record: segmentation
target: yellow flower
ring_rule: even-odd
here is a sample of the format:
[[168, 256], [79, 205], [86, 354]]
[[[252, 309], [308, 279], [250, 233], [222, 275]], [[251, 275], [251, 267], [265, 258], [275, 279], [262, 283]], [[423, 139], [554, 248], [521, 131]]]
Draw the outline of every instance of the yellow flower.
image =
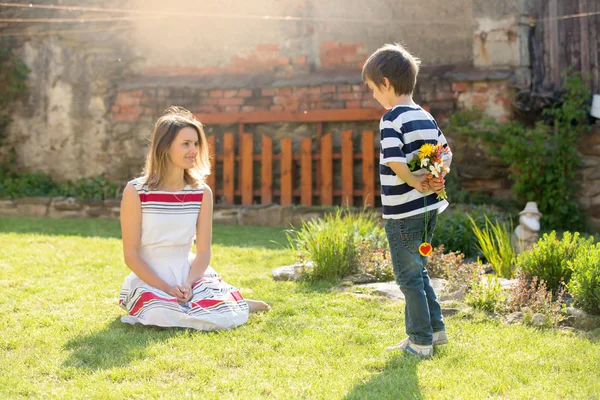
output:
[[423, 145], [422, 145], [418, 152], [420, 160], [421, 159], [431, 156], [435, 150], [435, 146], [432, 144], [427, 143]]

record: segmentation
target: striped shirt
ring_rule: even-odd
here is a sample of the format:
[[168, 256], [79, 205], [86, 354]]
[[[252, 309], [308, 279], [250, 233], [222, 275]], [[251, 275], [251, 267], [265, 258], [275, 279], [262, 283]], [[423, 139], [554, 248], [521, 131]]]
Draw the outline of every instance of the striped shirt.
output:
[[[381, 118], [380, 125], [380, 171], [381, 195], [383, 210], [383, 218], [390, 219], [400, 219], [424, 213], [436, 209], [441, 212], [448, 206], [448, 202], [444, 200], [438, 200], [437, 195], [431, 191], [421, 193], [400, 179], [389, 166], [389, 162], [409, 163], [423, 144], [428, 143], [435, 145], [441, 143], [445, 149], [448, 145], [446, 139], [437, 125], [433, 117], [419, 106], [412, 106], [398, 105], [391, 109]], [[420, 169], [412, 172], [416, 175], [422, 175], [426, 174], [426, 169]], [[445, 165], [449, 165], [452, 153], [448, 153]]]

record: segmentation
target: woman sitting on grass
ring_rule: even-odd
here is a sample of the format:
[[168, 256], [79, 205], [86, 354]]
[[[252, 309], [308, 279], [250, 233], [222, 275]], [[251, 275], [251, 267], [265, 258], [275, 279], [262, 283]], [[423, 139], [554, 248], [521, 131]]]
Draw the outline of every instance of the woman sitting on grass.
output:
[[[267, 311], [271, 308], [262, 301], [245, 300], [237, 289], [226, 283], [209, 265], [211, 253], [213, 198], [211, 189], [204, 182], [210, 168], [207, 144], [201, 123], [187, 110], [171, 106], [156, 123], [146, 161], [144, 176], [130, 181], [124, 190], [121, 208], [121, 224], [125, 262], [132, 272], [125, 280], [121, 291], [119, 304], [130, 314], [121, 318], [124, 323], [212, 330], [233, 328], [247, 322], [249, 312]], [[196, 254], [190, 252], [195, 237]]]

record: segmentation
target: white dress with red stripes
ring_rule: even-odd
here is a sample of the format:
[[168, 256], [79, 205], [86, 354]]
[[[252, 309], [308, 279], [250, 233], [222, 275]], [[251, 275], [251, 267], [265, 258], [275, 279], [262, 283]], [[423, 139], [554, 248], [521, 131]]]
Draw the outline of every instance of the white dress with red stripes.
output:
[[[133, 273], [126, 277], [121, 291], [119, 303], [129, 314], [121, 318], [122, 322], [167, 327], [182, 327], [208, 331], [222, 329], [230, 329], [245, 323], [248, 318], [248, 305], [238, 290], [225, 282], [212, 268], [208, 267], [204, 276], [193, 285], [193, 298], [186, 304], [180, 305], [174, 297], [145, 283]], [[143, 177], [130, 181], [136, 189], [141, 200], [142, 216], [140, 256], [159, 277], [172, 286], [183, 284], [187, 279], [195, 254], [191, 252], [196, 233], [196, 224], [203, 197], [203, 187], [196, 189], [189, 186], [178, 192], [169, 192], [149, 190]]]

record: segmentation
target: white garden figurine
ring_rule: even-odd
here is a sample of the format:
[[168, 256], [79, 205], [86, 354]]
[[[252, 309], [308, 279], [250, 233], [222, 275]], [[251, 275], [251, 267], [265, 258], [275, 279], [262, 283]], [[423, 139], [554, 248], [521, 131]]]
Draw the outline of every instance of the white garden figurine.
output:
[[520, 213], [519, 224], [515, 229], [512, 239], [512, 244], [515, 251], [519, 254], [533, 246], [537, 241], [539, 237], [540, 221], [542, 215], [539, 211], [535, 202], [528, 202], [525, 207]]

